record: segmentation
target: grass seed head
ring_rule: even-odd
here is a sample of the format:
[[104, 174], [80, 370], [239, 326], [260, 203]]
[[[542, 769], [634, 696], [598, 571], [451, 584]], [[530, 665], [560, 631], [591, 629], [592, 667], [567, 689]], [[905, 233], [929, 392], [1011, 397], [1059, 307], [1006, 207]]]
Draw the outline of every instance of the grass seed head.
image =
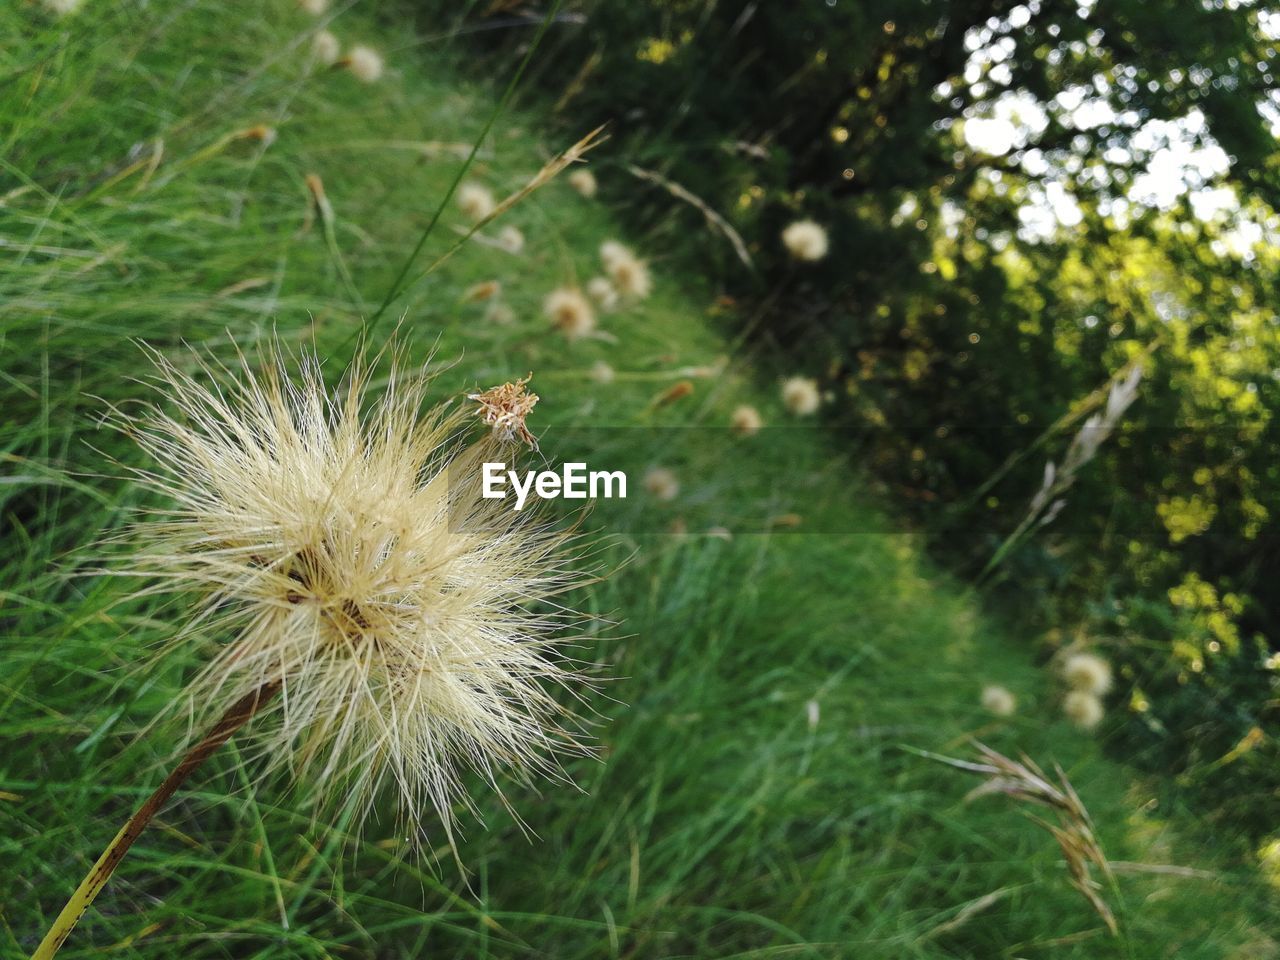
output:
[[195, 646], [209, 654], [180, 711], [194, 716], [197, 737], [234, 702], [273, 681], [282, 692], [244, 731], [249, 756], [290, 771], [318, 805], [352, 802], [365, 814], [383, 787], [395, 788], [410, 827], [433, 808], [449, 833], [457, 804], [472, 806], [460, 783], [467, 768], [494, 785], [501, 769], [560, 776], [556, 754], [581, 748], [553, 691], [580, 682], [558, 652], [562, 630], [578, 618], [552, 599], [574, 584], [566, 538], [529, 514], [480, 496], [480, 463], [509, 457], [506, 440], [532, 441], [524, 421], [537, 400], [520, 380], [476, 395], [479, 415], [494, 431], [468, 444], [475, 411], [444, 405], [423, 411], [428, 380], [393, 361], [379, 396], [370, 391], [371, 366], [357, 360], [338, 389], [328, 390], [318, 360], [305, 357], [294, 379], [273, 347], [257, 372], [245, 360], [235, 374], [198, 364], [194, 376], [158, 356], [159, 386], [174, 408], [119, 416], [119, 427], [137, 439], [156, 465], [135, 475], [173, 506], [137, 528], [141, 541], [123, 573], [157, 580], [145, 593], [174, 591], [194, 599], [170, 649]]
[[782, 236], [783, 244], [794, 258], [805, 261], [816, 261], [821, 259], [828, 253], [828, 237], [825, 229], [812, 220], [795, 221], [783, 230]]
[[329, 0], [298, 0], [298, 5], [302, 11], [313, 16], [322, 16], [329, 8]]

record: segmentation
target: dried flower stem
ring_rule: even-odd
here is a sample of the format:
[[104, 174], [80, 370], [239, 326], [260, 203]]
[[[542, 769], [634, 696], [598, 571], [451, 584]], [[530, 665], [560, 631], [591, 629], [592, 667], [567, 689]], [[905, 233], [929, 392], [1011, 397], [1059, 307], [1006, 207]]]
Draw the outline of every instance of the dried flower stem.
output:
[[55, 955], [109, 879], [132, 845], [178, 787], [262, 707], [276, 696], [281, 686], [280, 680], [271, 680], [231, 705], [207, 736], [192, 748], [181, 761], [124, 825], [77, 888], [32, 956], [32, 960], [48, 960]]

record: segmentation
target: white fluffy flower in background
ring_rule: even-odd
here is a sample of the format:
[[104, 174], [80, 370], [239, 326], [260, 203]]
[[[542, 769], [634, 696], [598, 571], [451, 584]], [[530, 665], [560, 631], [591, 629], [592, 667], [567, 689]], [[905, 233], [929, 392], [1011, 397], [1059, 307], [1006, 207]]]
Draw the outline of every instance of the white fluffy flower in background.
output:
[[1016, 710], [1016, 698], [1007, 688], [994, 684], [983, 687], [981, 694], [980, 701], [983, 708], [994, 715], [1002, 717], [1011, 716]]
[[588, 294], [602, 310], [608, 311], [614, 309], [618, 305], [619, 299], [618, 291], [607, 277], [597, 276], [589, 281], [586, 288]]
[[793, 258], [805, 261], [816, 261], [821, 259], [828, 253], [828, 238], [826, 230], [813, 220], [803, 220], [794, 222], [785, 228], [782, 234], [782, 242]]
[[376, 82], [382, 77], [384, 70], [384, 61], [379, 53], [367, 45], [355, 45], [350, 50], [346, 59], [347, 68], [355, 78], [364, 83], [371, 84]]
[[1064, 681], [1071, 689], [1084, 691], [1100, 697], [1109, 692], [1113, 683], [1112, 670], [1109, 662], [1096, 654], [1085, 652], [1069, 654], [1062, 662], [1061, 673]]
[[595, 313], [588, 299], [577, 288], [563, 287], [550, 292], [544, 301], [544, 312], [558, 330], [570, 341], [583, 338], [594, 332], [596, 325]]
[[797, 416], [810, 416], [820, 408], [821, 398], [816, 381], [810, 378], [799, 376], [793, 376], [783, 382], [781, 388], [781, 394], [784, 405], [789, 412]]
[[341, 46], [339, 41], [333, 33], [327, 30], [320, 30], [314, 36], [312, 42], [312, 51], [315, 58], [319, 63], [325, 66], [331, 66], [339, 60], [341, 55]]
[[593, 173], [586, 169], [579, 168], [568, 175], [567, 181], [573, 189], [586, 198], [591, 198], [595, 196], [598, 186], [596, 179]]
[[495, 202], [492, 192], [487, 188], [472, 181], [461, 185], [457, 192], [457, 204], [462, 213], [474, 222], [482, 221], [492, 213], [495, 207]]

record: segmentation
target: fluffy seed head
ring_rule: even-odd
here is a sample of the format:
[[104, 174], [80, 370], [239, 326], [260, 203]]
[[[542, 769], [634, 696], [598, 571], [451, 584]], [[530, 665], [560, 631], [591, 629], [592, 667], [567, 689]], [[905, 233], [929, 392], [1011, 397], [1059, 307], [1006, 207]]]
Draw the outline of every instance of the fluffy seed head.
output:
[[346, 66], [355, 78], [364, 83], [371, 84], [377, 82], [382, 76], [384, 69], [384, 61], [379, 53], [366, 45], [355, 45], [349, 50]]
[[1107, 660], [1093, 653], [1082, 652], [1072, 654], [1063, 661], [1061, 672], [1064, 680], [1071, 689], [1082, 691], [1101, 697], [1111, 690], [1112, 684], [1112, 670]]
[[734, 433], [740, 436], [747, 437], [755, 435], [763, 426], [763, 419], [759, 412], [751, 405], [741, 405], [736, 407], [731, 416], [731, 425]]
[[630, 258], [615, 262], [609, 271], [613, 285], [621, 295], [631, 300], [639, 300], [647, 298], [652, 290], [652, 279], [647, 264], [638, 259]]
[[331, 66], [338, 61], [341, 55], [341, 46], [339, 41], [333, 33], [327, 30], [321, 30], [316, 33], [312, 42], [312, 51], [316, 61], [325, 66]]
[[617, 305], [619, 300], [618, 291], [607, 277], [597, 276], [589, 281], [586, 288], [588, 295], [599, 305], [602, 310], [613, 310]]
[[58, 17], [67, 16], [76, 13], [83, 5], [84, 0], [42, 0], [42, 4], [49, 12]]
[[304, 12], [314, 16], [321, 16], [329, 9], [329, 0], [298, 0], [298, 5]]
[[516, 227], [510, 225], [502, 228], [498, 233], [497, 242], [502, 249], [513, 254], [518, 254], [522, 252], [525, 242], [524, 234]]
[[795, 221], [783, 230], [782, 236], [783, 244], [791, 255], [797, 259], [807, 261], [814, 261], [822, 259], [828, 251], [828, 237], [825, 229], [812, 220]]
[[623, 244], [617, 241], [610, 240], [602, 243], [599, 252], [602, 263], [607, 271], [611, 270], [613, 266], [620, 262], [636, 259], [634, 253]]
[[678, 495], [680, 487], [679, 482], [673, 471], [663, 467], [654, 467], [647, 471], [644, 478], [645, 488], [651, 496], [660, 501], [670, 501], [675, 499]]
[[469, 182], [460, 186], [457, 193], [457, 202], [460, 209], [466, 216], [474, 222], [482, 221], [491, 214], [495, 207], [495, 200], [490, 190], [479, 184]]
[[567, 180], [571, 187], [581, 195], [586, 198], [594, 197], [597, 191], [597, 180], [589, 170], [580, 168], [568, 175]]
[[610, 384], [615, 380], [616, 374], [614, 370], [607, 362], [600, 360], [593, 364], [590, 373], [593, 380], [601, 384]]
[[1081, 690], [1072, 690], [1066, 694], [1061, 705], [1064, 714], [1073, 724], [1081, 729], [1088, 730], [1095, 728], [1102, 721], [1105, 711], [1100, 698], [1095, 694]]
[[514, 310], [508, 305], [500, 300], [489, 300], [485, 315], [485, 320], [491, 323], [499, 325], [509, 325], [515, 322], [516, 318]]
[[563, 333], [568, 340], [573, 341], [589, 335], [596, 329], [596, 318], [590, 303], [580, 290], [574, 288], [564, 287], [552, 291], [544, 300], [544, 311], [555, 327]]
[[471, 803], [460, 786], [460, 773], [470, 767], [493, 785], [501, 769], [558, 775], [555, 752], [579, 748], [551, 691], [576, 682], [559, 655], [556, 636], [574, 617], [534, 607], [571, 586], [565, 536], [480, 494], [481, 463], [511, 458], [533, 401], [521, 381], [481, 394], [479, 412], [495, 430], [473, 441], [476, 408], [440, 406], [422, 413], [427, 381], [391, 362], [385, 393], [371, 396], [369, 367], [358, 361], [337, 390], [327, 390], [318, 360], [305, 357], [295, 380], [272, 348], [257, 373], [244, 360], [235, 374], [201, 365], [192, 376], [157, 355], [160, 388], [175, 409], [119, 418], [158, 466], [136, 476], [174, 506], [139, 527], [141, 545], [124, 574], [157, 577], [153, 592], [178, 591], [191, 614], [168, 649], [198, 647], [208, 659], [188, 689], [194, 737], [200, 737], [231, 703], [274, 681], [282, 691], [239, 735], [265, 768], [286, 767], [317, 805], [350, 802], [366, 814], [382, 787], [395, 788], [415, 837], [421, 812], [434, 807], [450, 835], [454, 805]]
[[781, 389], [781, 394], [784, 405], [789, 412], [797, 416], [804, 416], [811, 415], [819, 409], [821, 399], [816, 380], [798, 375], [784, 380]]
[[1016, 698], [1009, 690], [1001, 685], [986, 685], [981, 692], [981, 704], [983, 708], [994, 715], [1004, 717], [1010, 716], [1016, 711]]

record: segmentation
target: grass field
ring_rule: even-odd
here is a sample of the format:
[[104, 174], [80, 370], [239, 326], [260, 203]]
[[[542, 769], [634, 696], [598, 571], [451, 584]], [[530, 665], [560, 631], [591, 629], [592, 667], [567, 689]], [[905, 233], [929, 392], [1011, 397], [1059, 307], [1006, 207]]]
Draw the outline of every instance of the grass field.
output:
[[[495, 797], [477, 790], [484, 825], [463, 814], [465, 882], [449, 856], [412, 858], [390, 815], [352, 835], [314, 820], [284, 783], [253, 788], [232, 747], [214, 760], [142, 839], [62, 952], [65, 957], [440, 957], [1260, 958], [1277, 955], [1275, 893], [1244, 866], [1229, 823], [1196, 821], [1059, 718], [1052, 681], [1032, 659], [1033, 639], [982, 615], [973, 597], [931, 567], [859, 484], [857, 468], [817, 432], [788, 418], [776, 394], [777, 365], [724, 338], [712, 290], [614, 223], [606, 203], [582, 198], [561, 180], [544, 187], [483, 233], [514, 223], [527, 239], [518, 255], [474, 239], [392, 305], [373, 338], [399, 331], [414, 356], [438, 364], [440, 398], [534, 371], [540, 432], [585, 437], [586, 451], [639, 477], [652, 465], [676, 469], [682, 492], [608, 540], [604, 555], [620, 569], [578, 597], [582, 606], [612, 620], [582, 653], [611, 678], [594, 700], [601, 757], [569, 764], [579, 789], [509, 787], [528, 835]], [[172, 760], [169, 741], [136, 735], [181, 689], [182, 665], [147, 671], [144, 656], [171, 631], [172, 608], [124, 599], [130, 585], [95, 575], [85, 545], [122, 526], [143, 497], [107, 458], [136, 459], [127, 442], [99, 426], [105, 405], [147, 396], [142, 341], [182, 358], [181, 343], [224, 354], [271, 336], [315, 349], [338, 372], [450, 186], [502, 90], [462, 79], [450, 39], [416, 40], [389, 15], [379, 24], [359, 6], [325, 19], [343, 43], [369, 42], [386, 56], [387, 74], [373, 85], [312, 62], [314, 20], [285, 0], [269, 0], [248, 17], [213, 2], [97, 3], [62, 21], [25, 2], [0, 8], [0, 374], [3, 378], [0, 593], [0, 956], [25, 956], [115, 830]], [[907, 748], [971, 757], [970, 737], [1063, 768], [1091, 811], [1117, 873], [1125, 937], [1113, 938], [1069, 882], [1057, 845], [1008, 798], [964, 799], [976, 782]], [[657, 289], [646, 302], [601, 315], [602, 336], [567, 344], [540, 314], [546, 293], [597, 274], [599, 244], [617, 237], [651, 258]], [[534, 104], [499, 119], [469, 174], [501, 196], [518, 189], [565, 144], [546, 139]], [[685, 427], [718, 432], [740, 402], [758, 405], [771, 429], [709, 450], [669, 446]], [[705, 537], [705, 526], [789, 513], [800, 518], [794, 532]], [[409, 276], [417, 275], [458, 240], [466, 219], [450, 204]], [[1007, 685], [1022, 701], [1015, 717], [997, 721], [978, 705], [984, 683]], [[501, 325], [466, 291], [495, 279], [515, 320]], [[319, 216], [307, 175], [319, 176], [333, 216]], [[664, 405], [654, 400], [686, 378], [694, 392]], [[603, 360], [617, 372], [607, 385], [591, 372]], [[690, 534], [655, 535], [682, 517]]]

